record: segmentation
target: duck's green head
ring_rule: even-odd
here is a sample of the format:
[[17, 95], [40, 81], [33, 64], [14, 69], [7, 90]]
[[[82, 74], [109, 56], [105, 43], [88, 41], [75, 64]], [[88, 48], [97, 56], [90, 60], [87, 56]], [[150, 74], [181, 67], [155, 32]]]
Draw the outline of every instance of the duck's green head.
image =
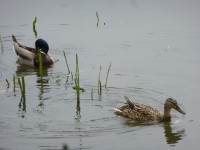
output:
[[38, 48], [43, 52], [46, 54], [48, 53], [49, 48], [48, 44], [45, 40], [41, 39], [37, 39], [35, 43], [35, 46], [37, 50]]

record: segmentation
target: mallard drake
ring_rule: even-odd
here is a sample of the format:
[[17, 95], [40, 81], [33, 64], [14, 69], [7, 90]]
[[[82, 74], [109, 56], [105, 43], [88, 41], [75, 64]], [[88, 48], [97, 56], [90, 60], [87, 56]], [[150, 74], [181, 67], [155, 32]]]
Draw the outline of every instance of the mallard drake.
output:
[[48, 54], [49, 47], [48, 44], [45, 40], [41, 39], [37, 39], [35, 43], [35, 48], [33, 48], [21, 45], [22, 44], [18, 43], [14, 35], [12, 35], [12, 37], [14, 49], [16, 53], [19, 57], [19, 61], [22, 63], [24, 63], [30, 65], [38, 66], [39, 64], [38, 53], [37, 53], [39, 48], [41, 53], [42, 58], [42, 62], [43, 66], [45, 66], [52, 65], [54, 61], [53, 62], [53, 58]]
[[127, 104], [119, 108], [115, 108], [116, 112], [114, 112], [118, 115], [126, 117], [138, 122], [155, 122], [153, 121], [162, 122], [166, 122], [171, 120], [171, 114], [170, 116], [171, 108], [172, 108], [178, 111], [179, 113], [184, 114], [186, 113], [179, 107], [179, 106], [176, 100], [172, 98], [167, 98], [164, 105], [164, 114], [155, 108], [152, 107], [144, 104], [137, 103], [132, 101], [127, 97], [125, 95], [125, 99], [127, 102]]

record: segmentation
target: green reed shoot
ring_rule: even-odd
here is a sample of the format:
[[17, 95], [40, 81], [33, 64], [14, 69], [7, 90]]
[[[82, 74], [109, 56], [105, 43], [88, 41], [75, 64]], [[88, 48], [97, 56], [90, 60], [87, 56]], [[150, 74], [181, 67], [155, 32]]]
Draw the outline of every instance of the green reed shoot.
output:
[[36, 25], [37, 21], [37, 17], [35, 17], [33, 23], [33, 31], [35, 35], [36, 38], [37, 36]]
[[38, 50], [37, 49], [38, 53], [39, 69], [39, 72], [41, 80], [43, 79], [43, 72], [42, 59], [41, 53], [39, 47]]
[[111, 61], [107, 72], [106, 80], [105, 87], [106, 89], [107, 87], [107, 83], [110, 70], [111, 66]]
[[102, 87], [100, 78], [101, 72], [101, 66], [100, 64], [100, 69], [98, 77], [98, 94], [101, 95], [102, 93]]
[[25, 83], [24, 76], [22, 76], [20, 81], [20, 78], [18, 78], [18, 82], [20, 89], [22, 97], [23, 96], [25, 96]]
[[63, 51], [66, 64], [68, 70], [68, 74], [70, 74], [70, 71], [67, 58], [65, 51]]
[[[76, 53], [76, 68], [74, 82], [75, 80], [75, 87], [72, 88], [76, 90], [77, 98], [77, 104], [80, 104], [80, 91], [84, 92], [85, 90], [85, 89], [80, 87], [80, 80], [79, 65], [78, 60], [78, 56]], [[72, 77], [73, 79], [73, 75], [72, 73]]]
[[75, 78], [75, 85], [77, 96], [78, 103], [80, 103], [80, 80], [79, 67], [78, 60], [78, 56], [76, 53], [76, 65]]
[[15, 76], [13, 74], [13, 89], [15, 93], [16, 84], [15, 81]]
[[93, 100], [93, 89], [92, 87], [91, 96], [91, 100]]
[[96, 11], [97, 23], [97, 28], [99, 24], [99, 16], [97, 11]]
[[1, 34], [0, 36], [0, 43], [1, 47], [0, 52], [3, 52], [3, 45], [1, 37]]

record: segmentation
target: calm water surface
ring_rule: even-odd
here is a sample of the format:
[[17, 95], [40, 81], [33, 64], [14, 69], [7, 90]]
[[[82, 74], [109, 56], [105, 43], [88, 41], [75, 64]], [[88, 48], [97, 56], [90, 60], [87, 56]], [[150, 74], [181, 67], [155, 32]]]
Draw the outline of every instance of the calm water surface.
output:
[[[63, 144], [67, 144], [70, 149], [142, 149], [174, 149], [179, 150], [199, 147], [199, 138], [200, 122], [199, 115], [200, 95], [199, 91], [200, 87], [200, 41], [200, 0], [171, 0], [165, 1], [161, 0], [107, 0], [99, 1], [89, 0], [85, 1], [61, 0], [57, 1], [49, 0], [38, 1], [22, 0], [15, 1], [7, 0], [0, 0], [0, 33], [1, 37], [0, 46], [0, 150], [10, 149], [17, 150], [25, 149], [36, 150], [50, 150], [61, 149]], [[129, 120], [114, 115], [114, 107], [124, 105], [124, 94], [137, 101], [154, 106], [162, 111], [164, 102], [167, 97], [173, 97], [177, 99], [181, 106], [186, 112], [185, 117], [174, 111], [171, 123], [165, 124], [142, 125], [133, 123]], [[36, 38], [32, 28], [32, 22], [37, 16], [37, 22], [36, 26], [38, 37], [48, 40], [51, 54], [57, 62], [52, 67], [44, 69], [44, 78], [46, 82], [42, 85], [40, 81], [38, 69], [32, 67], [16, 64], [17, 57], [12, 48], [11, 34], [14, 34], [20, 43], [29, 46], [33, 46]], [[80, 108], [77, 107], [76, 94], [73, 89], [74, 83], [72, 76], [67, 77], [67, 70], [63, 53], [63, 49], [66, 53], [70, 70], [75, 73], [75, 54], [77, 53], [79, 57], [80, 77], [81, 85], [86, 91], [81, 93]], [[13, 74], [17, 77], [25, 76], [26, 90], [26, 95], [22, 98], [18, 84], [14, 93], [12, 80]], [[101, 64], [101, 83], [105, 85], [107, 69], [110, 63], [112, 64], [108, 80], [108, 89], [102, 88], [102, 96], [98, 95], [97, 87], [99, 70]], [[97, 22], [96, 12], [98, 12], [99, 22]], [[6, 78], [10, 84], [6, 84]]]

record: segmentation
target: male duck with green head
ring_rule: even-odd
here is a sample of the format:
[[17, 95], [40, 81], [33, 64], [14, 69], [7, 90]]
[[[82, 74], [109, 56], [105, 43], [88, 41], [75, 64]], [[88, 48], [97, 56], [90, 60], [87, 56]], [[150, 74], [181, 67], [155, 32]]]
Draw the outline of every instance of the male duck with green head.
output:
[[42, 59], [42, 65], [44, 66], [48, 66], [53, 64], [54, 62], [52, 57], [48, 54], [49, 48], [48, 44], [45, 40], [41, 39], [37, 39], [35, 43], [35, 48], [31, 48], [26, 46], [24, 46], [17, 42], [17, 41], [14, 35], [12, 35], [14, 49], [16, 53], [19, 57], [19, 61], [22, 63], [24, 63], [30, 65], [39, 66], [38, 50], [40, 50]]

